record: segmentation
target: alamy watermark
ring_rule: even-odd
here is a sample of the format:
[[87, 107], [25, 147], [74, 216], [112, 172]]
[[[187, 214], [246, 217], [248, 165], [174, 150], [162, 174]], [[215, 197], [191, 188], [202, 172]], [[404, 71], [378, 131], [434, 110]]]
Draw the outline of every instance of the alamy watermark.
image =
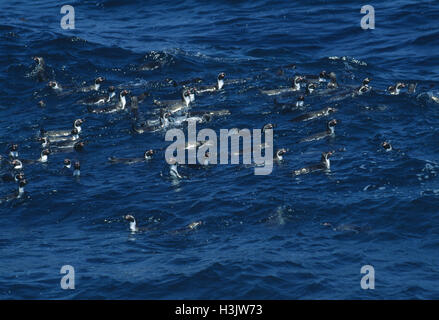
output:
[[361, 279], [360, 285], [363, 290], [374, 289], [375, 289], [375, 270], [373, 266], [369, 265], [365, 265], [360, 269], [361, 274], [365, 274]]
[[62, 5], [60, 12], [61, 14], [65, 14], [61, 19], [60, 24], [61, 28], [65, 30], [71, 29], [75, 29], [75, 10], [73, 6], [69, 5], [64, 5], [63, 7]]
[[60, 270], [60, 274], [66, 274], [61, 278], [60, 285], [63, 290], [71, 289], [71, 290], [75, 289], [75, 271], [73, 266], [69, 265], [63, 265]]
[[366, 14], [367, 15], [363, 16], [360, 22], [361, 28], [364, 30], [371, 29], [375, 29], [375, 10], [373, 6], [369, 5], [364, 5], [363, 7], [362, 5], [361, 12], [362, 14]]
[[[251, 131], [248, 129], [221, 129], [219, 140], [219, 164], [239, 164], [242, 155], [243, 164], [250, 165], [255, 165], [254, 171], [255, 175], [268, 175], [272, 173], [273, 163], [273, 129], [254, 129]], [[214, 130], [205, 128], [197, 132], [195, 120], [188, 120], [187, 139], [184, 131], [180, 129], [171, 129], [166, 132], [165, 141], [175, 141], [168, 146], [165, 153], [165, 157], [168, 164], [172, 164], [176, 162], [180, 164], [190, 164], [203, 163], [218, 164], [218, 138], [217, 134]], [[229, 138], [231, 152], [229, 161]], [[264, 133], [265, 143], [262, 143], [262, 136]], [[242, 139], [242, 151], [240, 148], [240, 142]]]

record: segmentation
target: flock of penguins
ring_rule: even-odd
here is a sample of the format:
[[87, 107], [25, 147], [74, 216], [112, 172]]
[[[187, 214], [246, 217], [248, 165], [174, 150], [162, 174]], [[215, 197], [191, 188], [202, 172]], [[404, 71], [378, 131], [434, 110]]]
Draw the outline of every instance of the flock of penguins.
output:
[[[155, 118], [145, 120], [139, 113], [139, 105], [145, 101], [150, 94], [146, 92], [136, 96], [130, 95], [130, 106], [127, 102], [130, 92], [123, 88], [118, 93], [115, 86], [109, 86], [105, 91], [100, 88], [105, 81], [104, 77], [97, 77], [91, 85], [78, 88], [74, 92], [87, 93], [87, 98], [79, 100], [78, 104], [86, 105], [90, 113], [99, 114], [109, 114], [130, 110], [133, 119], [132, 132], [139, 134], [158, 131], [181, 125], [191, 120], [201, 123], [209, 121], [214, 117], [226, 116], [230, 114], [230, 110], [217, 110], [195, 111], [190, 108], [196, 96], [216, 93], [224, 89], [226, 74], [222, 72], [217, 75], [216, 83], [209, 86], [201, 85], [202, 80], [198, 78], [180, 82], [167, 79], [170, 84], [181, 89], [181, 99], [175, 100], [153, 100]], [[15, 143], [10, 143], [8, 156], [0, 156], [0, 161], [8, 167], [7, 172], [2, 177], [3, 182], [15, 182], [18, 186], [18, 191], [0, 199], [0, 203], [23, 197], [27, 182], [24, 172], [25, 166], [35, 163], [47, 163], [50, 154], [62, 152], [66, 153], [79, 152], [85, 147], [85, 143], [81, 138], [82, 129], [85, 119], [72, 119], [73, 127], [60, 130], [48, 131], [41, 129], [39, 135], [42, 150], [39, 159], [33, 160], [20, 159], [19, 154], [19, 146]], [[274, 105], [281, 110], [304, 110], [304, 104], [305, 96], [310, 95], [317, 90], [333, 90], [339, 87], [336, 74], [332, 72], [321, 71], [318, 75], [294, 75], [291, 86], [269, 90], [259, 90], [262, 94], [274, 97]], [[322, 152], [320, 162], [310, 166], [292, 171], [292, 175], [296, 176], [318, 171], [328, 171], [330, 167], [330, 158], [335, 151]], [[337, 112], [335, 107], [327, 107], [320, 110], [305, 113], [291, 120], [292, 122], [307, 121], [319, 118], [328, 117]], [[326, 124], [326, 130], [303, 139], [299, 142], [308, 142], [324, 139], [335, 135], [335, 129], [338, 123], [336, 119], [330, 119]], [[107, 160], [113, 163], [121, 163], [130, 164], [152, 159], [156, 151], [152, 150], [145, 150], [143, 157], [131, 158], [120, 158], [112, 157]], [[41, 81], [47, 81], [46, 63], [42, 57], [34, 57], [35, 66], [31, 75]], [[408, 93], [414, 93], [416, 89], [416, 83], [407, 83], [399, 82], [394, 85], [389, 86], [386, 90], [389, 95], [398, 95], [405, 88]], [[371, 91], [370, 78], [366, 78], [358, 86], [349, 89], [348, 95], [352, 97], [362, 95]], [[63, 170], [69, 170], [74, 177], [80, 177], [80, 162], [64, 159]], [[172, 178], [179, 179], [185, 178], [178, 172], [176, 161], [170, 161], [169, 173]], [[127, 215], [123, 218], [128, 221], [130, 229], [133, 233], [142, 229], [137, 226], [135, 218], [131, 215]], [[50, 89], [57, 93], [65, 92], [64, 86], [53, 80], [47, 82]], [[289, 102], [281, 102], [276, 98], [286, 93], [295, 93], [297, 101]], [[283, 148], [275, 151], [273, 161], [281, 161], [287, 149]], [[187, 226], [185, 230], [192, 230], [201, 225], [202, 221], [196, 221]], [[210, 152], [206, 151], [203, 162], [199, 165], [209, 165]], [[382, 147], [387, 151], [391, 151], [392, 147], [388, 141], [382, 141]], [[269, 123], [263, 126], [263, 131], [274, 128], [273, 124]], [[198, 142], [195, 146], [187, 145], [186, 148], [198, 148], [206, 142]], [[46, 104], [42, 100], [37, 103], [42, 107]], [[238, 129], [228, 131], [238, 134]]]

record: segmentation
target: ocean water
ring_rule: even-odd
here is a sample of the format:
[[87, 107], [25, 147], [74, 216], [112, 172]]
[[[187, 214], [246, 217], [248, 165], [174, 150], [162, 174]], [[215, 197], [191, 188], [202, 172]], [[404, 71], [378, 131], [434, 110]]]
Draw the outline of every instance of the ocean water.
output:
[[[28, 182], [24, 198], [0, 203], [0, 299], [430, 299], [439, 299], [439, 176], [439, 105], [430, 97], [438, 95], [439, 1], [367, 1], [375, 8], [376, 22], [374, 30], [363, 30], [360, 26], [362, 4], [354, 1], [179, 1], [173, 4], [160, 1], [69, 1], [75, 10], [75, 30], [62, 30], [59, 1], [0, 1], [0, 151], [4, 158], [0, 174], [11, 172], [6, 160], [9, 144], [19, 143], [20, 158], [37, 159], [41, 150], [37, 137], [40, 129], [69, 129], [75, 118], [85, 118], [81, 137], [87, 142], [83, 152], [50, 155], [48, 164], [25, 165], [24, 171]], [[131, 130], [132, 118], [129, 112], [95, 115], [75, 101], [90, 95], [75, 90], [85, 81], [89, 85], [98, 75], [106, 78], [103, 89], [111, 85], [129, 90], [131, 96], [147, 91], [151, 94], [138, 108], [142, 117], [154, 120], [152, 99], [177, 99], [181, 89], [166, 82], [167, 77], [179, 81], [201, 77], [203, 84], [214, 83], [219, 72], [226, 72], [226, 85], [220, 93], [198, 96], [192, 110], [229, 109], [230, 114], [199, 125], [198, 129], [260, 128], [267, 123], [275, 123], [274, 147], [289, 149], [283, 162], [275, 164], [271, 175], [257, 177], [251, 165], [214, 165], [203, 168], [180, 167], [186, 179], [170, 179], [163, 150], [171, 143], [165, 141], [165, 131], [135, 135]], [[261, 94], [260, 90], [288, 86], [294, 74], [317, 74], [322, 70], [336, 72], [340, 88], [330, 92], [319, 90], [305, 98], [305, 110], [279, 111], [272, 98]], [[307, 143], [297, 143], [304, 136], [324, 130], [328, 117], [306, 122], [287, 121], [307, 111], [322, 109], [334, 105], [338, 110], [332, 117], [339, 121], [334, 138]], [[321, 152], [334, 150], [330, 171], [293, 177], [291, 171], [319, 161]], [[141, 157], [146, 149], [159, 150], [152, 161], [129, 165], [108, 163], [108, 156]], [[390, 96], [384, 90], [398, 81], [417, 84], [416, 93]], [[75, 270], [75, 290], [62, 290], [60, 268], [70, 264]], [[360, 285], [363, 265], [372, 265], [375, 271], [375, 290], [363, 290]], [[61, 170], [64, 157], [81, 162], [81, 178], [76, 179]], [[34, 55], [45, 58], [47, 79], [41, 82], [32, 75]], [[356, 97], [342, 94], [358, 86], [365, 77], [371, 77], [372, 92]], [[131, 213], [146, 231], [131, 233], [123, 216]], [[0, 199], [17, 189], [15, 183], [0, 182]], [[59, 95], [46, 88], [48, 80], [57, 80], [66, 89]], [[389, 140], [395, 150], [386, 153], [379, 144]], [[196, 220], [204, 223], [193, 231], [186, 227]], [[297, 93], [278, 98], [283, 101], [295, 101]], [[45, 108], [36, 104], [44, 99]]]

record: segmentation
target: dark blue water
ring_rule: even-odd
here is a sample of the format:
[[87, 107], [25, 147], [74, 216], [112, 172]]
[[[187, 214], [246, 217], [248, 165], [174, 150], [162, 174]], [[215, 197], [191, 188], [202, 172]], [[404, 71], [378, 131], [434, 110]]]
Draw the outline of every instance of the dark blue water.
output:
[[[361, 30], [361, 5], [352, 1], [180, 1], [176, 4], [132, 1], [70, 1], [76, 12], [76, 30], [61, 30], [59, 1], [0, 1], [0, 150], [5, 157], [9, 143], [19, 143], [20, 158], [37, 159], [41, 150], [36, 138], [40, 128], [53, 129], [70, 128], [73, 119], [85, 117], [83, 137], [88, 143], [82, 153], [52, 154], [47, 165], [27, 165], [24, 170], [28, 181], [25, 198], [0, 204], [0, 297], [4, 299], [176, 298], [327, 299], [439, 298], [439, 255], [439, 105], [430, 98], [438, 93], [439, 1], [368, 1], [376, 10], [376, 30]], [[76, 93], [58, 95], [48, 90], [47, 84], [29, 76], [34, 67], [32, 56], [43, 56], [47, 65], [48, 78], [72, 89], [99, 76], [105, 76], [104, 90], [110, 85], [129, 89], [133, 96], [147, 90], [152, 95], [139, 108], [146, 119], [154, 98], [178, 98], [180, 89], [164, 83], [166, 77], [179, 81], [199, 77], [209, 85], [222, 70], [232, 82], [220, 93], [198, 97], [193, 109], [230, 109], [230, 116], [216, 118], [198, 128], [261, 128], [266, 122], [276, 123], [274, 148], [288, 148], [284, 163], [276, 164], [270, 176], [255, 176], [253, 168], [242, 165], [218, 165], [200, 169], [180, 168], [187, 177], [177, 183], [169, 178], [163, 151], [148, 163], [111, 165], [106, 158], [141, 156], [145, 149], [165, 149], [164, 131], [139, 135], [132, 134], [130, 114], [93, 115], [75, 101], [87, 95]], [[279, 113], [270, 97], [262, 95], [258, 89], [286, 86], [295, 74], [316, 74], [322, 70], [336, 72], [341, 90], [359, 85], [364, 77], [372, 77], [373, 91], [363, 96], [329, 102], [340, 91], [306, 97], [307, 111], [335, 105], [339, 110], [334, 116], [339, 122], [334, 139], [298, 144], [298, 139], [324, 129], [326, 118], [302, 124], [287, 121], [302, 112]], [[318, 173], [292, 178], [291, 171], [319, 160], [321, 151], [335, 150], [330, 173]], [[390, 96], [383, 91], [398, 80], [419, 84], [415, 93]], [[61, 266], [72, 265], [76, 273], [76, 290], [61, 290]], [[372, 265], [375, 269], [375, 290], [361, 290], [361, 266]], [[81, 162], [81, 180], [60, 172], [65, 156]], [[140, 225], [151, 230], [132, 234], [123, 215], [133, 214]], [[0, 198], [16, 189], [14, 183], [0, 183]], [[396, 150], [385, 153], [379, 145], [387, 139]], [[184, 229], [189, 223], [200, 220], [204, 223], [195, 230]], [[158, 67], [153, 70], [138, 70], [145, 62]], [[36, 104], [41, 99], [47, 103], [43, 109]], [[1, 174], [9, 173], [8, 165], [2, 166]], [[282, 68], [288, 64], [296, 64], [296, 69]], [[281, 99], [294, 102], [294, 95]]]

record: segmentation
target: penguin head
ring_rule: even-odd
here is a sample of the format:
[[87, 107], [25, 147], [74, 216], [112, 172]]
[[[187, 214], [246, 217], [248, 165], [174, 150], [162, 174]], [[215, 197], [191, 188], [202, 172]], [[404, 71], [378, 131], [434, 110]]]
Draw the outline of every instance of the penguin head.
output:
[[337, 111], [337, 109], [332, 107], [327, 107], [327, 109], [326, 109], [328, 114], [333, 113]]
[[286, 154], [287, 150], [284, 148], [280, 149], [276, 152], [277, 157], [278, 156], [284, 156], [282, 155]]
[[382, 144], [382, 147], [387, 151], [392, 149], [392, 147], [390, 143], [386, 141], [385, 140]]
[[144, 157], [145, 159], [149, 159], [150, 158], [154, 155], [154, 151], [151, 149], [146, 151], [145, 150]]
[[322, 159], [328, 160], [332, 155], [333, 155], [334, 151], [331, 151], [327, 152], [323, 152], [322, 155]]
[[100, 84], [104, 82], [105, 80], [105, 78], [103, 77], [99, 77], [95, 79], [95, 84]]
[[302, 76], [295, 76], [293, 82], [294, 84], [298, 83], [305, 80], [304, 79]]
[[273, 124], [269, 123], [267, 124], [265, 124], [262, 129], [263, 133], [265, 130], [273, 129], [275, 126]]
[[336, 126], [338, 123], [336, 119], [334, 119], [330, 120], [327, 124], [328, 128], [332, 128]]
[[406, 87], [407, 86], [403, 83], [400, 83], [400, 82], [396, 84], [396, 89], [401, 89]]
[[136, 222], [135, 221], [135, 220], [134, 216], [133, 216], [129, 214], [127, 215], [126, 216], [125, 214], [124, 219], [132, 223]]
[[368, 85], [370, 83], [371, 79], [371, 78], [368, 77], [364, 79], [362, 84], [364, 85]]
[[49, 87], [54, 88], [58, 86], [57, 82], [55, 81], [50, 81], [48, 84]]

